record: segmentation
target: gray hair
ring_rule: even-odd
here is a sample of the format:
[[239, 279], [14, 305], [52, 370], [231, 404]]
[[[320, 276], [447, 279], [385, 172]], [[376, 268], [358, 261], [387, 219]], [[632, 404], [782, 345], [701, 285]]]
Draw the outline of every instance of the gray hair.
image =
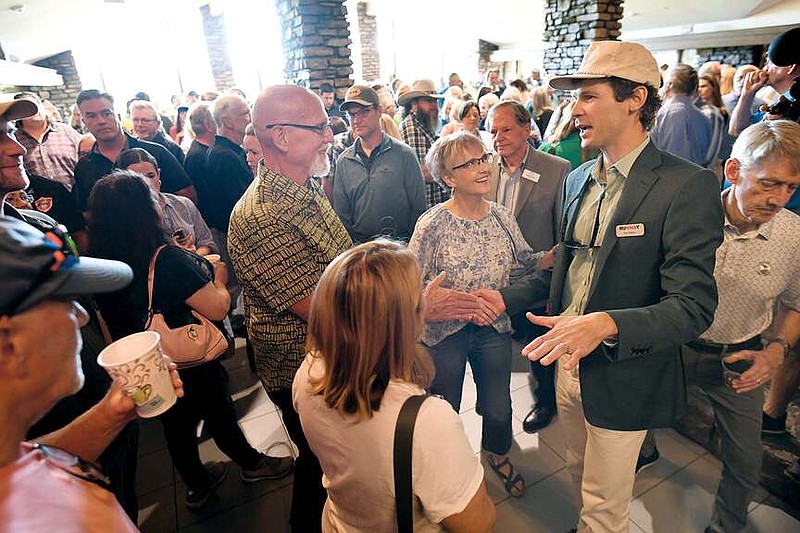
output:
[[232, 94], [228, 93], [220, 97], [215, 101], [213, 113], [213, 117], [218, 127], [222, 127], [222, 118], [227, 117], [236, 102], [241, 102], [247, 105], [246, 100], [237, 94]]
[[531, 120], [531, 114], [523, 105], [516, 101], [512, 100], [505, 100], [494, 105], [489, 111], [487, 115], [487, 121], [490, 129], [493, 117], [497, 110], [502, 109], [509, 109], [516, 123], [523, 127], [530, 126]]
[[206, 121], [215, 122], [211, 112], [209, 103], [205, 102], [195, 102], [190, 108], [187, 114], [189, 124], [192, 132], [196, 137], [207, 132], [206, 129]]
[[152, 115], [154, 120], [160, 120], [160, 114], [153, 104], [151, 102], [143, 100], [132, 100], [129, 105], [129, 112], [132, 116], [134, 110], [141, 109], [145, 109], [149, 111]]
[[426, 155], [425, 162], [435, 181], [448, 188], [450, 187], [444, 183], [443, 178], [451, 174], [452, 170], [452, 165], [459, 163], [452, 160], [458, 155], [464, 154], [469, 148], [475, 147], [485, 152], [485, 147], [480, 139], [474, 135], [464, 131], [460, 131], [455, 133], [441, 137], [433, 144]]
[[729, 158], [739, 160], [742, 169], [750, 169], [761, 165], [768, 160], [776, 160], [788, 162], [793, 172], [800, 172], [800, 124], [789, 120], [767, 120], [752, 125], [746, 128], [735, 141]]

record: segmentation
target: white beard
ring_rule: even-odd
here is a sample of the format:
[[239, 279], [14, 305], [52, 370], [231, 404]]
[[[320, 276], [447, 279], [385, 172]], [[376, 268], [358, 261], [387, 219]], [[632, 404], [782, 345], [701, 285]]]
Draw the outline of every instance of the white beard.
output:
[[320, 151], [312, 162], [310, 168], [310, 172], [311, 176], [316, 177], [327, 177], [330, 173], [330, 162], [327, 156], [327, 151]]

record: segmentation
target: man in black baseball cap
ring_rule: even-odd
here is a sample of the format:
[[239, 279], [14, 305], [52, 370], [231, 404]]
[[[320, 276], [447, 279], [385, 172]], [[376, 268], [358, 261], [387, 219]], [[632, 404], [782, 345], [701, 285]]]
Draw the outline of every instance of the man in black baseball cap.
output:
[[731, 115], [729, 127], [729, 133], [735, 137], [748, 126], [764, 119], [766, 115], [765, 110], [751, 115], [750, 111], [755, 95], [763, 86], [768, 85], [785, 97], [791, 97], [788, 93], [796, 78], [800, 77], [800, 27], [796, 27], [777, 36], [770, 44], [768, 51], [768, 58], [763, 70], [756, 70], [748, 73], [744, 80], [740, 98]]

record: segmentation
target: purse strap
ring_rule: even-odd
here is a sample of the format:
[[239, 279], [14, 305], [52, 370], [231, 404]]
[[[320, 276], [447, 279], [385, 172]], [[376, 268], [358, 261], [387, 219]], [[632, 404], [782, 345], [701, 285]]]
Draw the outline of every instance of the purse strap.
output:
[[156, 263], [157, 258], [159, 254], [166, 245], [162, 245], [157, 248], [152, 257], [150, 262], [148, 274], [148, 324], [144, 327], [148, 327], [151, 320], [153, 316], [152, 302], [154, 281], [154, 271]]
[[394, 467], [395, 501], [398, 529], [398, 533], [413, 533], [413, 508], [412, 503], [413, 499], [412, 484], [412, 452], [413, 436], [416, 420], [420, 407], [430, 395], [424, 394], [409, 397], [404, 403], [398, 416], [394, 439], [394, 454], [393, 459]]

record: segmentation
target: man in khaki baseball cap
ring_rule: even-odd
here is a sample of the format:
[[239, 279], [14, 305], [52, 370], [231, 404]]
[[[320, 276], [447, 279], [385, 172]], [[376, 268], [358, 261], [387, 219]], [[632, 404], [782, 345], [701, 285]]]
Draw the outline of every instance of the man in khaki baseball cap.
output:
[[[711, 172], [655, 148], [647, 133], [660, 104], [656, 91], [661, 82], [658, 65], [649, 50], [633, 42], [603, 41], [590, 44], [577, 73], [551, 78], [552, 88], [573, 90], [576, 101], [572, 114], [584, 149], [597, 149], [602, 156], [579, 167], [565, 178], [560, 235], [552, 277], [549, 308], [555, 317], [528, 315], [532, 323], [551, 329], [521, 350], [530, 360], [559, 365], [556, 389], [558, 415], [566, 437], [568, 465], [577, 492], [581, 494], [578, 531], [628, 532], [629, 513], [639, 450], [648, 428], [669, 427], [684, 411], [686, 398], [680, 345], [693, 340], [711, 324], [717, 303], [714, 279], [715, 251], [722, 239], [722, 215], [716, 178]], [[500, 291], [503, 301], [496, 306], [512, 315], [535, 307], [533, 293], [523, 281]]]

